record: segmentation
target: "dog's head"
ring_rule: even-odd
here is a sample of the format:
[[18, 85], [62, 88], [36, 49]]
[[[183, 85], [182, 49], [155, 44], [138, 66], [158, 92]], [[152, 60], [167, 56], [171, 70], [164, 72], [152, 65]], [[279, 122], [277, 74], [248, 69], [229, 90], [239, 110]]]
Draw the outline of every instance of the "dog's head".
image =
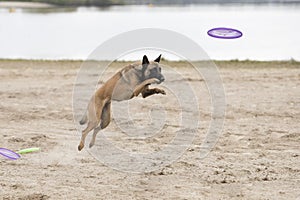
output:
[[142, 65], [142, 75], [144, 80], [152, 78], [156, 78], [161, 81], [160, 82], [160, 83], [164, 81], [165, 79], [161, 72], [161, 67], [159, 63], [161, 59], [161, 55], [152, 62], [149, 62], [149, 61], [146, 55], [143, 56]]

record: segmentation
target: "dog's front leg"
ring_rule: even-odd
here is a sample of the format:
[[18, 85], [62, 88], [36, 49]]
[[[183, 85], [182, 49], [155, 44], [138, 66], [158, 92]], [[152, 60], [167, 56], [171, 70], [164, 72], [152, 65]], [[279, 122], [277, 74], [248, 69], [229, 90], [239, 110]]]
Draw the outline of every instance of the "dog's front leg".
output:
[[147, 86], [142, 90], [141, 94], [142, 93], [143, 98], [145, 98], [154, 94], [160, 94], [158, 93], [165, 95], [166, 95], [166, 92], [164, 90], [157, 88], [149, 89], [149, 87]]
[[145, 87], [151, 84], [157, 83], [161, 82], [159, 80], [155, 78], [150, 78], [152, 79], [148, 79], [142, 82], [142, 83], [135, 87], [135, 89], [134, 89], [132, 97], [136, 97], [137, 96], [143, 91]]

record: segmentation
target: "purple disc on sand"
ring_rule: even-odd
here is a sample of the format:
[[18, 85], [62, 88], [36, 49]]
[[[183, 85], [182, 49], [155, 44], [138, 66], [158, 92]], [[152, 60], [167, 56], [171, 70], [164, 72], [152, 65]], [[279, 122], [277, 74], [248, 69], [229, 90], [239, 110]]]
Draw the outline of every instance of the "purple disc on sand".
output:
[[233, 39], [241, 37], [243, 35], [241, 31], [235, 29], [229, 28], [216, 28], [212, 29], [207, 32], [209, 36], [217, 38], [226, 39]]
[[20, 156], [20, 155], [8, 149], [2, 148], [0, 148], [0, 154], [7, 158], [12, 159], [10, 160], [15, 160], [21, 157]]

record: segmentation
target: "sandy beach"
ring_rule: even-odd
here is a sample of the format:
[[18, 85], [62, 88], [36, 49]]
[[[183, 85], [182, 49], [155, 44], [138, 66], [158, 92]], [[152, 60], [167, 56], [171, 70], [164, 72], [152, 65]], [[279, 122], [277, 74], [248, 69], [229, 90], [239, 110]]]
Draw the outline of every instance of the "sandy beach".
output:
[[[175, 199], [262, 199], [300, 199], [300, 63], [291, 61], [281, 62], [265, 62], [239, 61], [216, 62], [223, 82], [226, 98], [226, 114], [222, 134], [208, 156], [203, 159], [199, 159], [199, 151], [210, 120], [210, 98], [203, 80], [193, 76], [184, 80], [193, 85], [199, 85], [197, 93], [201, 98], [200, 120], [201, 125], [193, 142], [179, 159], [170, 164], [152, 172], [138, 173], [131, 173], [115, 170], [103, 164], [88, 153], [87, 149], [78, 153], [77, 148], [80, 138], [73, 119], [72, 104], [72, 96], [73, 88], [81, 61], [46, 61], [0, 60], [0, 108], [1, 146], [15, 151], [30, 147], [41, 147], [41, 152], [25, 154], [18, 160], [12, 161], [0, 156], [0, 199]], [[176, 127], [172, 127], [164, 134], [154, 136], [150, 139], [133, 140], [120, 134], [116, 126], [113, 124], [106, 129], [113, 134], [106, 134], [116, 145], [129, 151], [159, 151], [161, 146], [171, 140]], [[170, 94], [150, 97], [144, 100], [140, 97], [133, 100], [137, 106], [132, 109], [151, 109], [151, 105], [162, 104], [171, 112], [170, 116], [178, 114], [169, 100]], [[162, 61], [169, 66], [173, 66], [184, 75], [191, 69], [182, 64]], [[127, 63], [118, 63], [105, 75], [106, 79]], [[182, 80], [166, 80], [167, 83], [180, 87]]]

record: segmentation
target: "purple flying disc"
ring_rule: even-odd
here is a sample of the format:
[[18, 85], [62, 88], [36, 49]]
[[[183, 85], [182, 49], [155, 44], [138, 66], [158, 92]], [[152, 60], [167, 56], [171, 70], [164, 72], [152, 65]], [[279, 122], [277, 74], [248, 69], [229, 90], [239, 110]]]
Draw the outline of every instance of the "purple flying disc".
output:
[[2, 148], [0, 148], [0, 154], [7, 158], [12, 159], [10, 160], [15, 160], [21, 157], [20, 156], [20, 155], [8, 149]]
[[209, 36], [217, 38], [226, 39], [235, 39], [241, 37], [243, 35], [241, 31], [235, 29], [229, 28], [224, 28], [220, 27], [222, 28], [216, 28], [212, 29], [207, 32]]

